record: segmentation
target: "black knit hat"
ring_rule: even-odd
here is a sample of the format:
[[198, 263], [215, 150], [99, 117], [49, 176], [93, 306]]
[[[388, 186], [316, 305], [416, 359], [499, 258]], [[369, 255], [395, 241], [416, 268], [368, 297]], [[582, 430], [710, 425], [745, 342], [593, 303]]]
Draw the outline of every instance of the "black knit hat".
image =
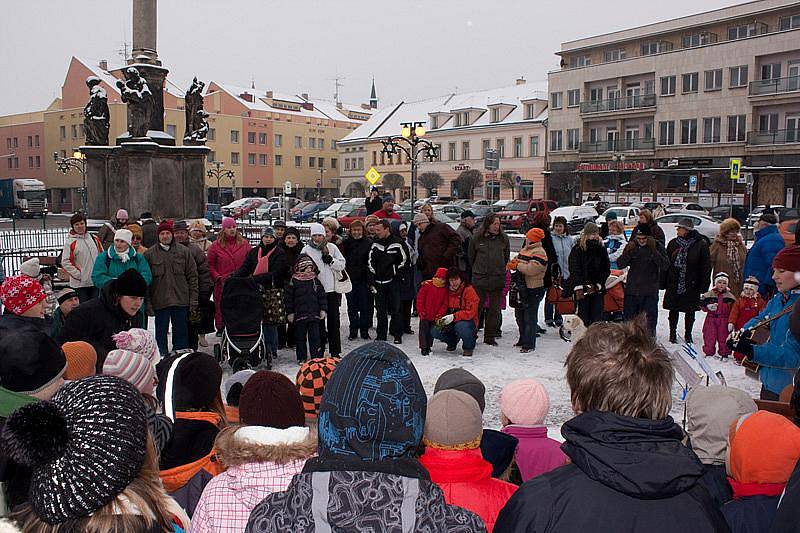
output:
[[67, 366], [65, 355], [56, 342], [43, 332], [28, 330], [21, 330], [3, 336], [0, 340], [0, 383], [2, 387], [14, 392], [29, 393], [34, 393], [47, 387], [64, 374]]
[[47, 523], [54, 525], [88, 516], [106, 505], [126, 488], [137, 476], [145, 459], [147, 434], [146, 409], [142, 396], [134, 386], [123, 380], [112, 376], [98, 375], [68, 383], [53, 396], [52, 401], [40, 402], [21, 407], [7, 419], [0, 438], [0, 447], [12, 459], [32, 469], [29, 500], [37, 516]]
[[[170, 417], [174, 417], [174, 411], [203, 409], [207, 409], [221, 392], [222, 369], [213, 357], [201, 352], [179, 353], [168, 357], [161, 360], [156, 367], [158, 378], [157, 396], [164, 406], [164, 414]], [[171, 377], [171, 391], [166, 390], [170, 382]]]
[[645, 223], [638, 223], [635, 229], [636, 234], [646, 236], [652, 236], [652, 229], [650, 225]]
[[145, 297], [147, 292], [147, 283], [139, 272], [134, 269], [128, 269], [121, 274], [117, 279], [113, 281], [113, 292], [119, 296]]
[[263, 370], [257, 372], [246, 381], [239, 400], [239, 410], [240, 420], [243, 424], [264, 426], [280, 429], [296, 426], [305, 426], [305, 416], [303, 404], [299, 391], [293, 382], [284, 375], [276, 372]]

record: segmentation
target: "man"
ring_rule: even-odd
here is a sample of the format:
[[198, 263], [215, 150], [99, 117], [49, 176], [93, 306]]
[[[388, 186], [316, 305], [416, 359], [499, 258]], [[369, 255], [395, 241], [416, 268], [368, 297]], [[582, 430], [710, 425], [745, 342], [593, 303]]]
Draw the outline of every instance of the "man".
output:
[[393, 337], [395, 344], [401, 344], [403, 331], [401, 312], [400, 289], [398, 278], [398, 272], [409, 264], [409, 252], [406, 243], [391, 233], [390, 223], [384, 219], [376, 225], [377, 238], [370, 248], [368, 259], [368, 266], [370, 274], [372, 290], [375, 295], [375, 302], [377, 318], [377, 340], [387, 341], [387, 327]]
[[188, 248], [196, 264], [198, 280], [198, 304], [196, 316], [190, 318], [188, 332], [190, 347], [195, 350], [200, 346], [207, 347], [208, 343], [205, 339], [205, 333], [210, 333], [214, 331], [213, 323], [214, 307], [210, 300], [214, 285], [211, 275], [206, 255], [196, 244], [190, 243], [187, 221], [178, 221], [173, 228], [174, 238], [180, 244]]
[[157, 236], [157, 225], [150, 212], [142, 212], [140, 219], [142, 231], [142, 245], [146, 248], [154, 247], [158, 241]]
[[80, 304], [79, 295], [74, 289], [68, 288], [64, 288], [56, 294], [58, 306], [53, 317], [53, 322], [51, 332], [51, 337], [57, 338], [61, 328], [64, 322], [71, 312], [75, 310]]
[[377, 211], [372, 214], [380, 219], [386, 219], [401, 220], [401, 217], [394, 210], [394, 199], [391, 195], [387, 195], [383, 198], [382, 209]]
[[273, 223], [272, 227], [274, 230], [274, 235], [276, 240], [279, 244], [283, 242], [283, 238], [284, 238], [287, 226], [285, 221], [281, 220], [278, 220]]
[[759, 282], [759, 292], [766, 301], [775, 293], [775, 284], [772, 278], [772, 263], [778, 252], [785, 247], [785, 242], [779, 232], [777, 217], [769, 212], [761, 215], [755, 226], [755, 240], [745, 259], [743, 279], [753, 275]]
[[372, 186], [368, 197], [365, 202], [365, 204], [367, 215], [371, 215], [378, 211], [382, 208], [382, 200], [379, 196], [379, 192], [377, 186]]
[[420, 233], [418, 241], [418, 256], [417, 265], [422, 274], [422, 280], [431, 279], [438, 268], [450, 268], [456, 265], [457, 254], [461, 246], [461, 241], [457, 233], [448, 225], [443, 223], [430, 221], [423, 213], [417, 213], [412, 221]]
[[[645, 313], [651, 334], [655, 337], [658, 315], [658, 305], [660, 273], [667, 270], [670, 263], [663, 244], [652, 236], [651, 225], [639, 223], [637, 227], [636, 235], [632, 241], [627, 244], [617, 262], [620, 268], [630, 267], [624, 290], [624, 299], [623, 312], [625, 320], [631, 320], [640, 313]], [[690, 231], [694, 229], [692, 221], [688, 219], [680, 219], [678, 227]]]
[[571, 392], [572, 407], [577, 415], [562, 426], [563, 450], [570, 459], [568, 464], [534, 478], [523, 484], [500, 513], [494, 533], [582, 531], [591, 532], [641, 531], [710, 533], [728, 531], [724, 517], [700, 482], [704, 469], [695, 453], [682, 444], [684, 433], [669, 415], [672, 404], [673, 369], [668, 354], [649, 333], [643, 320], [620, 323], [599, 322], [591, 325], [566, 358], [566, 380]]
[[97, 296], [98, 291], [92, 280], [92, 273], [96, 257], [103, 252], [103, 246], [99, 238], [87, 232], [87, 218], [81, 213], [76, 213], [70, 219], [70, 232], [62, 250], [61, 258], [61, 264], [69, 277], [69, 286], [76, 291], [81, 302], [89, 300]]
[[115, 232], [120, 229], [126, 228], [128, 223], [129, 215], [125, 209], [119, 209], [112, 221], [106, 222], [103, 225], [100, 229], [97, 235], [104, 249], [108, 249], [113, 244]]
[[461, 246], [458, 255], [458, 266], [460, 270], [466, 274], [468, 280], [472, 281], [472, 266], [469, 260], [468, 253], [470, 244], [476, 224], [475, 219], [475, 214], [470, 210], [466, 210], [461, 213], [460, 218], [461, 222], [456, 232], [461, 240]]
[[165, 355], [169, 352], [167, 338], [170, 322], [172, 326], [172, 350], [189, 349], [188, 326], [189, 314], [198, 309], [198, 276], [196, 262], [187, 248], [175, 242], [172, 224], [167, 220], [158, 225], [158, 244], [147, 251], [145, 257], [150, 265], [153, 277], [148, 296], [148, 308], [155, 312], [156, 340], [161, 354]]
[[462, 343], [463, 357], [472, 357], [476, 342], [476, 334], [480, 299], [474, 289], [466, 283], [461, 272], [455, 266], [448, 270], [447, 276], [448, 300], [448, 314], [441, 318], [431, 332], [432, 338], [444, 341], [447, 345], [447, 351], [455, 351], [460, 340]]

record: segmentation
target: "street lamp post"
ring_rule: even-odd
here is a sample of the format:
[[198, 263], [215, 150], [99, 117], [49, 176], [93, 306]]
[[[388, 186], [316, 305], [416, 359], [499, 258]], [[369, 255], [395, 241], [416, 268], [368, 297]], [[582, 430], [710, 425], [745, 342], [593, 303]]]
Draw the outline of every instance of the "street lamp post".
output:
[[210, 164], [214, 167], [207, 170], [207, 176], [212, 179], [216, 179], [217, 182], [216, 195], [217, 204], [221, 204], [221, 193], [220, 186], [222, 178], [229, 178], [231, 181], [233, 189], [233, 194], [234, 200], [236, 195], [235, 190], [235, 176], [233, 171], [228, 169], [224, 169], [224, 162], [218, 161], [212, 161]]
[[87, 198], [86, 175], [86, 156], [81, 152], [76, 150], [71, 157], [60, 157], [57, 151], [53, 153], [53, 158], [57, 165], [57, 170], [64, 174], [73, 169], [78, 170], [81, 174], [82, 181], [81, 188], [81, 210], [84, 215], [87, 215]]
[[411, 165], [411, 184], [410, 188], [411, 210], [413, 216], [415, 205], [415, 199], [417, 183], [418, 162], [417, 157], [421, 154], [427, 157], [429, 161], [434, 161], [438, 156], [438, 149], [434, 144], [427, 140], [422, 138], [425, 134], [425, 122], [406, 122], [401, 124], [401, 136], [392, 136], [381, 141], [383, 145], [381, 152], [391, 156], [397, 154], [401, 151], [405, 153]]
[[321, 191], [323, 180], [324, 173], [325, 169], [323, 165], [322, 167], [319, 167], [320, 176], [318, 180], [317, 181], [317, 201], [320, 202], [321, 200]]
[[621, 164], [624, 168], [624, 163], [626, 156], [623, 154], [615, 154], [611, 157], [615, 164], [616, 185], [615, 190], [615, 202], [619, 202], [620, 177], [620, 168]]

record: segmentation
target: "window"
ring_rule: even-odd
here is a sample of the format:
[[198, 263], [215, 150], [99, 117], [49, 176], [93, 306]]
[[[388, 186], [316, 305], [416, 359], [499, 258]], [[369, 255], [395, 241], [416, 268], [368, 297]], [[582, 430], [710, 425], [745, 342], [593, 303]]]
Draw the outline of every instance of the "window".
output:
[[778, 113], [768, 113], [759, 115], [759, 131], [763, 132], [772, 131], [777, 131], [779, 126], [778, 125]]
[[462, 160], [469, 160], [470, 158], [470, 144], [468, 141], [464, 141], [463, 143], [462, 141]]
[[331, 150], [335, 150], [337, 146], [337, 141], [334, 139], [333, 138], [330, 142], [330, 148]]
[[777, 79], [781, 77], [781, 63], [762, 64], [761, 71], [761, 80], [768, 80]]
[[335, 158], [331, 158], [331, 169], [336, 169], [337, 167], [337, 159]]
[[649, 122], [644, 124], [644, 138], [652, 140], [654, 138], [653, 134], [654, 130], [654, 124], [651, 122]]
[[496, 123], [494, 122], [499, 122], [500, 118], [499, 117], [499, 108], [495, 108], [497, 107], [491, 109], [491, 122]]
[[737, 115], [733, 116], [728, 116], [728, 142], [743, 142], [746, 138], [746, 115]]
[[248, 144], [255, 144], [256, 142], [256, 132], [248, 132], [247, 137], [248, 135]]
[[660, 77], [660, 96], [671, 96], [675, 95], [676, 87], [676, 75]]
[[448, 144], [448, 161], [452, 161], [456, 160], [456, 142], [452, 142]]
[[572, 89], [568, 91], [568, 107], [575, 107], [580, 105], [580, 89]]
[[282, 166], [282, 156], [281, 154], [277, 154], [274, 156], [275, 166]]
[[723, 73], [722, 69], [716, 69], [714, 70], [708, 70], [704, 72], [705, 78], [705, 91], [709, 91], [720, 90], [722, 87], [722, 83]]
[[709, 32], [705, 32], [684, 36], [682, 39], [682, 47], [687, 48], [696, 47], [717, 42], [717, 35]]
[[525, 107], [525, 118], [527, 119], [531, 119], [535, 118], [535, 105], [533, 104], [526, 104]]
[[591, 89], [590, 90], [590, 101], [594, 102], [601, 101], [603, 98], [603, 88], [593, 88]]
[[588, 56], [570, 56], [569, 67], [571, 68], [575, 68], [589, 66], [591, 65], [591, 58]]
[[231, 143], [239, 143], [239, 131], [237, 130], [231, 130], [230, 133], [230, 137]]
[[12, 157], [8, 157], [7, 159], [7, 163], [8, 169], [12, 169], [13, 167], [13, 159]]
[[529, 157], [537, 157], [539, 154], [539, 136], [531, 136], [529, 140]]
[[300, 136], [295, 136], [294, 139], [294, 147], [297, 148], [302, 148], [302, 137]]
[[695, 73], [682, 74], [682, 93], [688, 93], [697, 92], [699, 83], [699, 74], [695, 72]]
[[685, 119], [681, 121], [681, 144], [697, 144], [697, 119]]
[[519, 158], [523, 157], [523, 146], [522, 137], [514, 137], [513, 140], [513, 158]]
[[33, 158], [32, 156], [28, 156], [28, 168], [33, 168]]
[[258, 137], [259, 139], [259, 144], [262, 145], [266, 145], [267, 143], [267, 134], [265, 133], [259, 133]]
[[263, 154], [259, 154], [259, 165], [262, 166], [267, 166], [268, 155], [261, 153]]
[[[358, 168], [363, 170], [364, 166], [364, 158], [359, 156], [358, 161]], [[319, 158], [318, 162], [319, 162], [320, 167], [324, 167], [324, 162], [323, 158]]]
[[34, 141], [34, 145], [35, 147], [39, 147], [40, 145], [40, 137], [39, 135], [35, 135]]
[[625, 59], [625, 52], [624, 48], [619, 48], [621, 49], [608, 50], [604, 52], [603, 58], [603, 62], [608, 62], [617, 61]]
[[743, 87], [747, 86], [748, 82], [748, 65], [741, 65], [743, 66], [731, 67], [729, 70], [730, 86], [731, 88], [738, 87]]
[[77, 133], [77, 125], [73, 125], [75, 124], [71, 125], [71, 136], [73, 139], [77, 138], [78, 134]]
[[[491, 147], [490, 142], [490, 140], [483, 140], [482, 143], [482, 156], [485, 157], [487, 152]], [[440, 152], [441, 154], [441, 149]]]
[[32, 136], [28, 136], [27, 139], [27, 146], [29, 147], [33, 147], [33, 138]]
[[16, 148], [18, 147], [18, 139], [19, 138], [15, 137], [13, 139], [13, 147]]
[[211, 141], [216, 139], [216, 132], [215, 128], [209, 128], [207, 138], [210, 142]]
[[309, 160], [309, 168], [314, 168], [316, 164], [316, 158], [314, 157], [309, 157], [308, 162]]
[[215, 161], [216, 159], [216, 152], [214, 151], [210, 151], [208, 154], [208, 162], [211, 163]]
[[251, 166], [255, 166], [256, 164], [256, 154], [254, 153], [248, 153], [248, 165]]
[[324, 150], [325, 148], [325, 142], [324, 138], [318, 138], [317, 142], [317, 146], [320, 150]]
[[309, 137], [308, 140], [308, 148], [311, 149], [315, 149], [316, 147], [316, 138], [312, 137]]
[[430, 121], [431, 125], [431, 129], [437, 129], [438, 127], [438, 116], [432, 116]]
[[7, 149], [11, 149], [12, 147], [12, 141], [10, 137], [8, 138], [6, 138]]
[[675, 145], [675, 121], [660, 121], [659, 124], [659, 145]]
[[567, 129], [567, 150], [577, 150], [579, 145], [579, 129]]
[[800, 28], [800, 14], [796, 15], [787, 16], [779, 18], [779, 30], [782, 31], [793, 29]]
[[753, 23], [728, 27], [728, 39], [731, 40], [743, 39], [752, 36], [759, 35], [767, 32], [767, 25], [762, 23], [755, 22]]
[[496, 142], [496, 149], [498, 154], [498, 158], [502, 158], [501, 159], [505, 157], [505, 140], [503, 139], [497, 139]]
[[554, 109], [561, 109], [563, 101], [563, 92], [552, 92], [551, 95], [551, 103], [550, 107]]
[[19, 168], [19, 159], [18, 157], [14, 157], [14, 168], [17, 169]]
[[66, 139], [66, 127], [63, 125], [62, 124], [59, 128], [59, 138], [62, 140]]
[[278, 148], [282, 147], [282, 135], [280, 134], [275, 134], [274, 137], [274, 145], [277, 149]]
[[230, 157], [232, 166], [233, 165], [239, 165], [240, 163], [240, 153], [238, 152], [231, 152], [231, 157]]
[[346, 158], [345, 161], [345, 170], [350, 170], [351, 164], [351, 160], [348, 158]]
[[455, 113], [454, 116], [454, 127], [458, 127], [461, 126], [461, 117], [460, 113]]
[[641, 45], [640, 54], [643, 56], [656, 54], [673, 50], [673, 46], [672, 42], [666, 41], [660, 41], [656, 42], [645, 43]]
[[704, 130], [703, 131], [703, 143], [719, 143], [721, 139], [720, 129], [721, 129], [721, 117], [708, 117], [703, 119]]
[[[84, 138], [85, 136], [85, 128], [83, 124], [79, 124], [78, 127], [78, 134], [80, 138]], [[167, 125], [167, 127], [168, 129], [170, 125]]]
[[560, 130], [550, 131], [550, 151], [561, 151], [563, 148], [563, 132]]

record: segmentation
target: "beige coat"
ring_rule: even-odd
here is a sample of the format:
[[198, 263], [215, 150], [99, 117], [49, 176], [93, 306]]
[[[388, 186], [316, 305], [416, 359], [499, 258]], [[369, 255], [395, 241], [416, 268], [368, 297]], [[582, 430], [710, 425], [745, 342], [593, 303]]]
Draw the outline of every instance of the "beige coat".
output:
[[719, 241], [719, 237], [710, 245], [710, 257], [713, 270], [712, 278], [720, 272], [725, 272], [729, 278], [729, 289], [736, 298], [740, 295], [743, 287], [743, 279], [744, 267], [747, 250], [743, 242], [740, 240], [737, 246], [739, 269], [739, 277], [735, 276], [733, 267], [727, 256], [727, 243], [723, 241]]
[[547, 271], [547, 265], [548, 257], [540, 242], [525, 246], [517, 257], [517, 270], [525, 276], [526, 288], [539, 288], [544, 286], [544, 278]]

